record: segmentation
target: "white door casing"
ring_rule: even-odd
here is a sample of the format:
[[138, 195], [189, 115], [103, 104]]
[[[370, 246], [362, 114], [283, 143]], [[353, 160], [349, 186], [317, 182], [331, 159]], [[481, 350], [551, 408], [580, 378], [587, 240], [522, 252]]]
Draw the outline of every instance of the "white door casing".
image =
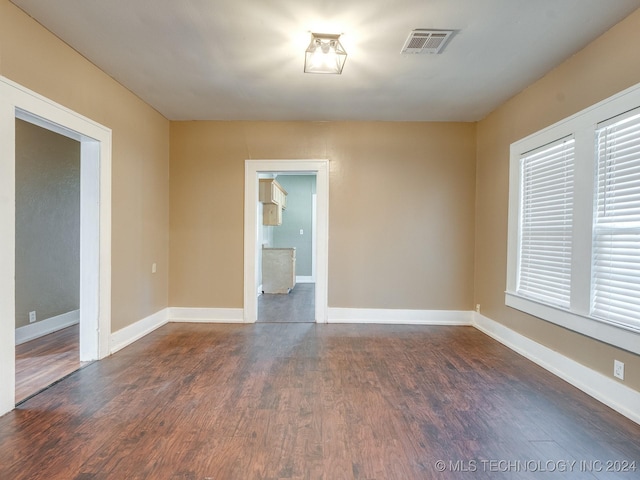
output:
[[0, 358], [0, 415], [13, 409], [15, 402], [15, 118], [21, 119], [81, 142], [81, 177], [80, 286], [80, 361], [100, 360], [109, 354], [111, 292], [111, 130], [7, 79], [0, 76]]

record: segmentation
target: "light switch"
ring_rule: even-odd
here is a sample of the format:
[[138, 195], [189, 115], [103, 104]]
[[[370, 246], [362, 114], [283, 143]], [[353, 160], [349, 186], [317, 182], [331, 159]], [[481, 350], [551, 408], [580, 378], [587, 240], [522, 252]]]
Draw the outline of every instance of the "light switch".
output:
[[303, 235], [303, 229], [300, 229], [300, 235]]
[[157, 269], [157, 265], [156, 263], [152, 263], [151, 273], [152, 271], [152, 273], [156, 273]]

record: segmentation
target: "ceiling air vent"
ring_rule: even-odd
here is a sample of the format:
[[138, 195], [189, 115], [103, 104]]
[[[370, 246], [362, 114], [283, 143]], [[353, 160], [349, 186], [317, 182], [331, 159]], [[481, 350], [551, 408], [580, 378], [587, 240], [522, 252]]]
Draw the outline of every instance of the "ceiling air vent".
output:
[[402, 54], [437, 54], [441, 52], [450, 36], [454, 33], [450, 30], [416, 29], [411, 32], [404, 45], [401, 51]]

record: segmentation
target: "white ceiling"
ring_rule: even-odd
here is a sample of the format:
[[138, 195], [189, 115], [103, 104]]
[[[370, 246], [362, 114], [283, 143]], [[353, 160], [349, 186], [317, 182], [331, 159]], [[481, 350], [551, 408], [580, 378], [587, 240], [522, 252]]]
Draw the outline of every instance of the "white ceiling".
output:
[[[171, 120], [370, 120], [411, 121], [474, 121], [480, 119], [640, 7], [639, 0], [189, 0], [11, 0], [15, 4]], [[344, 34], [341, 40], [349, 55], [342, 75], [303, 74], [304, 52], [312, 32]], [[400, 55], [400, 51], [411, 30], [418, 28], [451, 29], [457, 32], [440, 55]]]

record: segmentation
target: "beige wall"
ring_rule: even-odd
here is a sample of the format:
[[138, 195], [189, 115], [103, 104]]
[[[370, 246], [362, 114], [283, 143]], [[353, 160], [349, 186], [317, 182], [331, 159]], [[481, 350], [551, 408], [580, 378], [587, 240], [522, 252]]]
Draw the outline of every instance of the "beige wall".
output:
[[[113, 177], [112, 228], [112, 331], [118, 330], [167, 306], [168, 290], [168, 189], [169, 121], [50, 33], [7, 0], [0, 0], [0, 74], [83, 115], [112, 129], [113, 135], [112, 173]], [[158, 265], [158, 273], [151, 275], [151, 265], [155, 261]]]
[[474, 190], [475, 178], [475, 124], [461, 123], [305, 122], [171, 122], [171, 223], [170, 302], [172, 306], [241, 308], [243, 304], [243, 189], [245, 159], [301, 159], [328, 158], [330, 162], [329, 261], [329, 307], [351, 308], [428, 309], [472, 310], [473, 301]]
[[475, 303], [480, 303], [483, 314], [498, 321], [532, 339], [608, 376], [612, 374], [614, 357], [625, 362], [625, 385], [640, 391], [640, 357], [569, 331], [506, 307], [503, 302], [506, 285], [506, 264], [509, 148], [511, 143], [577, 112], [624, 89], [640, 82], [640, 65], [636, 48], [640, 43], [640, 11], [637, 11], [586, 48], [519, 94], [478, 124], [477, 139], [477, 197], [475, 275]]

